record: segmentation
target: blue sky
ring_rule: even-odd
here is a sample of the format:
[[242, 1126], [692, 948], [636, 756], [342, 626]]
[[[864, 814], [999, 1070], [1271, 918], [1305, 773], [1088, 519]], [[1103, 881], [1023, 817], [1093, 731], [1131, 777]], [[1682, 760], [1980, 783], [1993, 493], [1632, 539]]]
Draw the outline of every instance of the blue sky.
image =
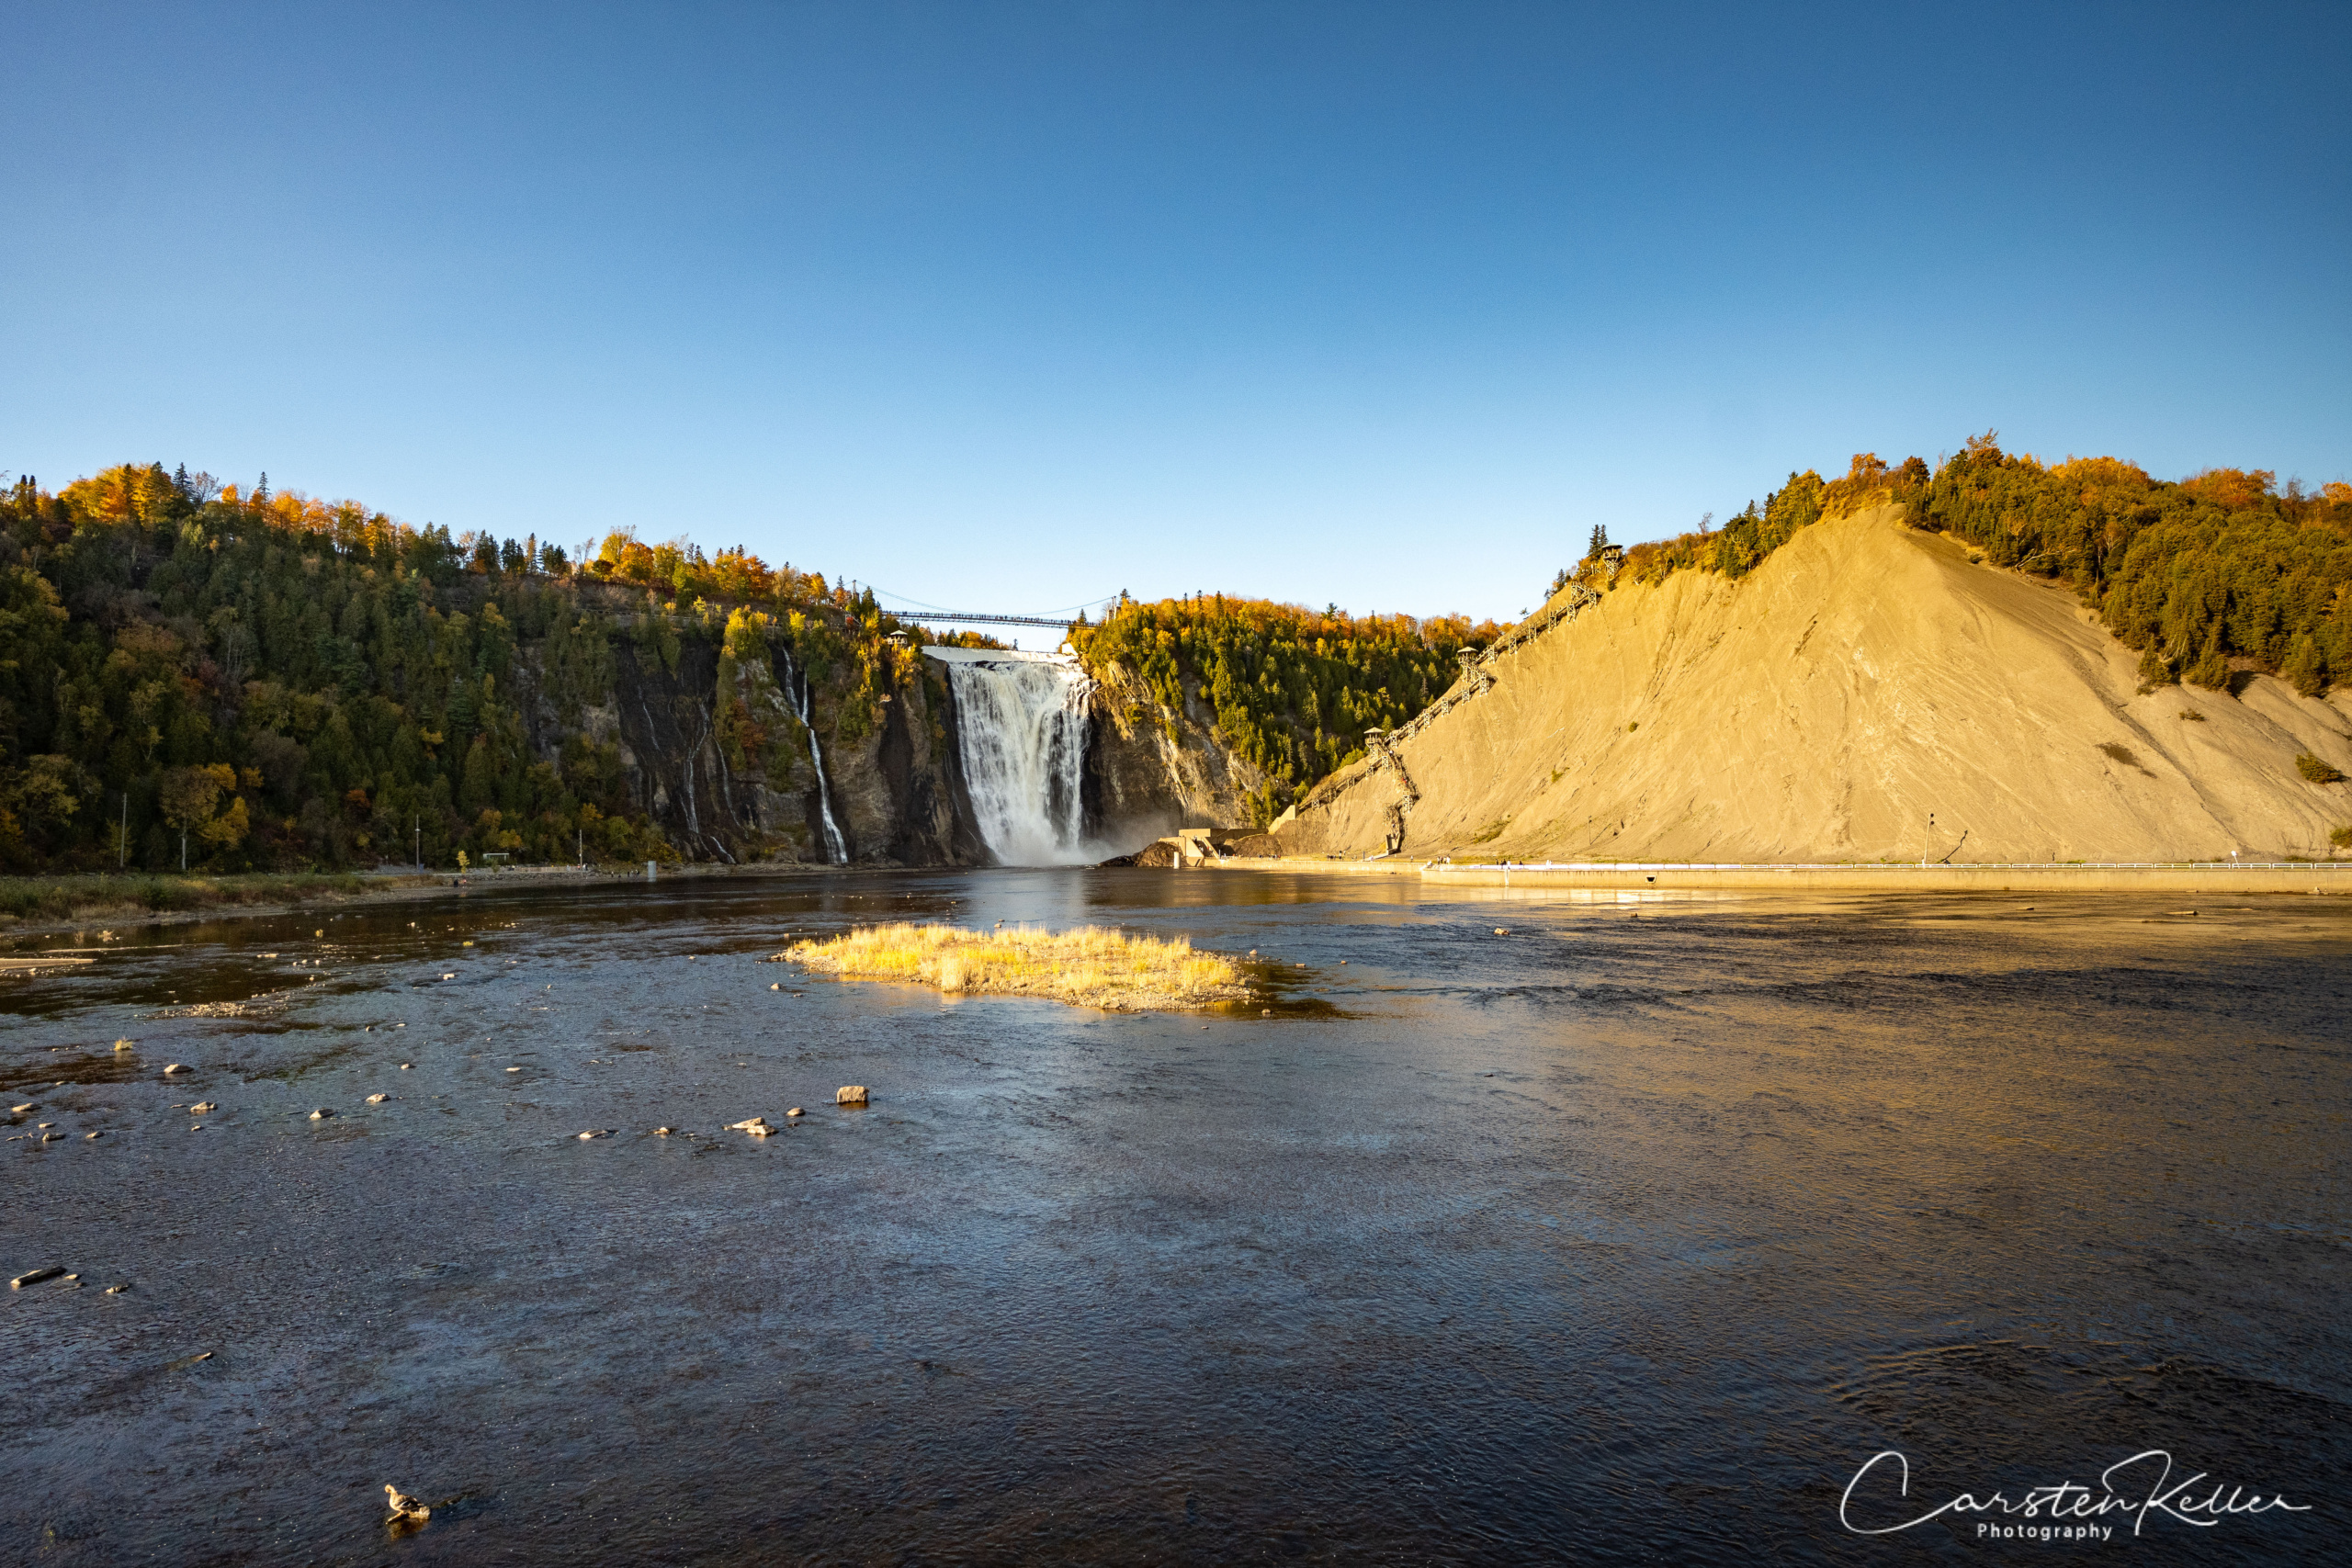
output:
[[1860, 450], [1933, 457], [1988, 426], [2013, 450], [2127, 456], [2165, 478], [2222, 464], [2326, 481], [2352, 472], [2352, 9], [2329, 6], [1647, 6], [1100, 4], [13, 6], [0, 161], [11, 224], [0, 267], [10, 365], [0, 383], [0, 466], [55, 483], [116, 461], [155, 459], [378, 505], [404, 519], [576, 542], [618, 525], [759, 552], [931, 604], [1016, 610], [1210, 588], [1362, 609], [1516, 615], [1600, 523], [1620, 541], [1673, 533]]

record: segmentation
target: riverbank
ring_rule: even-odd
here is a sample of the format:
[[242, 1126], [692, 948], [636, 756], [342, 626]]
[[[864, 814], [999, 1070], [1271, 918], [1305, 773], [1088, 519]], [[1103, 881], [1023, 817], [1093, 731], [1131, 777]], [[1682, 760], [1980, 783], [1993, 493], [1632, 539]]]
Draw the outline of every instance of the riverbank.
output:
[[[130, 874], [0, 878], [0, 946], [15, 939], [69, 932], [108, 921], [128, 925], [170, 925], [230, 916], [269, 916], [308, 908], [403, 901], [489, 889], [565, 882], [584, 884], [647, 880], [642, 862], [586, 866], [560, 865], [448, 871], [381, 870], [360, 873], [256, 874], [214, 876]], [[659, 867], [658, 880], [734, 878], [808, 874], [838, 875], [876, 869], [771, 863], [748, 865], [667, 864]]]
[[158, 874], [79, 874], [0, 878], [0, 927], [11, 934], [54, 931], [93, 919], [116, 919], [136, 923], [194, 916], [227, 908], [289, 908], [319, 901], [346, 901], [364, 893], [369, 881], [356, 874], [303, 873], [205, 876]]
[[1677, 863], [1423, 863], [1402, 859], [1348, 861], [1313, 857], [1234, 857], [1201, 863], [1220, 871], [1411, 877], [1433, 885], [1602, 890], [1705, 890], [1806, 893], [1954, 892], [2097, 892], [2352, 895], [2352, 863], [2184, 863], [2174, 864], [1908, 865], [1695, 864]]

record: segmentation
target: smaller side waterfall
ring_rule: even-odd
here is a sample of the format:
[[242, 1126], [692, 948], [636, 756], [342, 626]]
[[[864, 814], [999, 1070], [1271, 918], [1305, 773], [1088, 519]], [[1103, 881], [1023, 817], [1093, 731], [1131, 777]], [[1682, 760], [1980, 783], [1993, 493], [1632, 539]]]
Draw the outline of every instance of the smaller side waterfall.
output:
[[781, 653], [785, 666], [785, 689], [807, 734], [820, 795], [820, 825], [824, 851], [830, 864], [845, 865], [849, 859], [846, 840], [838, 825], [831, 807], [829, 785], [820, 741], [812, 721], [811, 699], [807, 678], [797, 671], [789, 651]]
[[1001, 863], [1011, 865], [1070, 864], [1100, 858], [1083, 836], [1082, 784], [1088, 725], [1088, 699], [1095, 685], [1072, 657], [1014, 651], [932, 649], [927, 653], [947, 663], [956, 706], [960, 760], [978, 835]]

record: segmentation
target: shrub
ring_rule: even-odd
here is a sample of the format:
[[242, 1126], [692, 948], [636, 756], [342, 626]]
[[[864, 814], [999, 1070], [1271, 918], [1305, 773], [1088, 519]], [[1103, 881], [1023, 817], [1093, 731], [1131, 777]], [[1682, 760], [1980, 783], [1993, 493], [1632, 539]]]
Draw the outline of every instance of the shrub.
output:
[[2314, 784], [2329, 784], [2342, 782], [2346, 777], [2344, 773], [2313, 754], [2306, 752], [2298, 755], [2295, 760], [2297, 768], [2303, 778]]

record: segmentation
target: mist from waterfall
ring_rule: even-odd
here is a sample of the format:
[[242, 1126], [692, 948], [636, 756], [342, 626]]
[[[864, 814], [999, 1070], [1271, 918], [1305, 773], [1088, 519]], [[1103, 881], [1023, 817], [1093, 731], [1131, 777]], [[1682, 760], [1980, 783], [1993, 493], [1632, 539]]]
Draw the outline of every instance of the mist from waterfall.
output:
[[1088, 727], [1087, 700], [1094, 684], [1072, 657], [1057, 655], [955, 649], [947, 662], [956, 706], [960, 760], [978, 835], [1000, 863], [1010, 865], [1071, 864], [1101, 858], [1102, 848], [1085, 840], [1081, 791]]

